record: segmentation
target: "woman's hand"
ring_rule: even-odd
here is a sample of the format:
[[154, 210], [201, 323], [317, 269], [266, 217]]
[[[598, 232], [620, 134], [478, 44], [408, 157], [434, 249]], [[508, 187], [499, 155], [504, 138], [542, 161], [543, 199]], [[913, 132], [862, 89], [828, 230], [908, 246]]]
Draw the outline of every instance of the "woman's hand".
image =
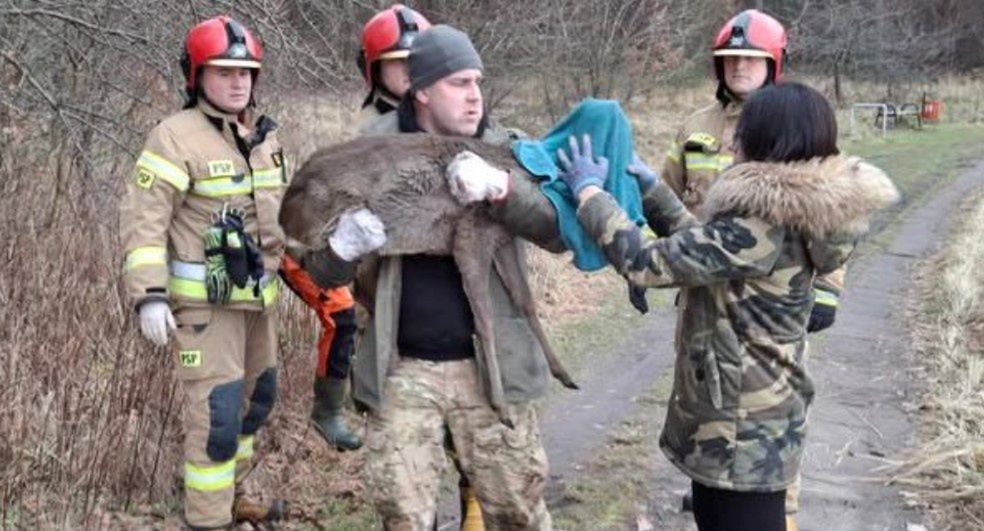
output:
[[658, 183], [662, 182], [660, 176], [650, 169], [646, 163], [640, 158], [636, 152], [633, 152], [633, 159], [626, 169], [627, 173], [635, 177], [639, 186], [641, 194], [645, 195]]
[[[562, 149], [558, 149], [557, 155], [561, 170], [560, 179], [564, 181], [578, 200], [582, 201], [598, 192], [604, 185], [607, 179], [609, 163], [605, 157], [593, 157], [590, 136], [584, 135], [581, 145], [574, 136], [569, 137], [570, 158]], [[594, 187], [593, 191], [587, 190]], [[587, 195], [582, 195], [583, 191]]]

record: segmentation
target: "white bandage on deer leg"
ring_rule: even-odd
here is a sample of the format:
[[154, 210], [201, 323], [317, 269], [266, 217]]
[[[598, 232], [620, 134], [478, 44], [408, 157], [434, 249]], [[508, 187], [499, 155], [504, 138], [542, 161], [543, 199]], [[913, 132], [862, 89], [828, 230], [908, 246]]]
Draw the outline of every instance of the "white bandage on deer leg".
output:
[[352, 261], [380, 248], [386, 243], [385, 227], [380, 219], [367, 209], [363, 208], [341, 214], [337, 227], [329, 238], [329, 244], [337, 256], [347, 261]]
[[494, 201], [503, 199], [507, 195], [509, 188], [509, 173], [492, 166], [474, 152], [464, 151], [456, 155], [447, 168], [446, 173], [451, 193], [460, 203], [465, 204], [486, 200]]

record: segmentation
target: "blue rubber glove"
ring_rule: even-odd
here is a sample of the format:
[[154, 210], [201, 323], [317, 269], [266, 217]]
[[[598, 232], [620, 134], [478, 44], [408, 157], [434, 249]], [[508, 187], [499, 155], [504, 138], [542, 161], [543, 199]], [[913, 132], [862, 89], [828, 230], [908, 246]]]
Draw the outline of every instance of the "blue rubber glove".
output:
[[660, 176], [650, 169], [646, 163], [640, 158], [636, 152], [633, 152], [633, 158], [631, 163], [627, 166], [626, 171], [631, 175], [636, 178], [642, 195], [648, 193], [661, 180]]
[[568, 186], [576, 198], [581, 190], [590, 185], [598, 186], [603, 189], [608, 173], [608, 160], [604, 157], [594, 158], [592, 150], [590, 136], [584, 134], [582, 146], [578, 144], [577, 140], [573, 135], [568, 139], [571, 153], [570, 159], [562, 149], [558, 149], [557, 154], [561, 169], [560, 177]]

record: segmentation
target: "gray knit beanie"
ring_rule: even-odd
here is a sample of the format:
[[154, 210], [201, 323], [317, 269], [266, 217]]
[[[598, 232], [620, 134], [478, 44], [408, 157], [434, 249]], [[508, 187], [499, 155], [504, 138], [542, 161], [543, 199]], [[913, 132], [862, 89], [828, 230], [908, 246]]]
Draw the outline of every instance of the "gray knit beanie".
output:
[[465, 69], [484, 69], [481, 59], [468, 36], [464, 32], [447, 25], [436, 25], [418, 35], [411, 46], [408, 62], [411, 90], [415, 91], [429, 86], [446, 76]]

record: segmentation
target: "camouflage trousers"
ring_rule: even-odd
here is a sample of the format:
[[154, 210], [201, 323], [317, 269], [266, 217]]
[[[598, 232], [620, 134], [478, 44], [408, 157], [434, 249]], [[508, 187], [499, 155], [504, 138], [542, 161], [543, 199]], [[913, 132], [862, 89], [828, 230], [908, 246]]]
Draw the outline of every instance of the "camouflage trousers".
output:
[[502, 424], [485, 397], [474, 360], [439, 362], [401, 358], [385, 383], [385, 397], [380, 410], [370, 414], [366, 439], [368, 451], [366, 456], [367, 490], [387, 530], [429, 531], [433, 528], [440, 484], [447, 465], [444, 442], [446, 430], [450, 432], [461, 468], [473, 487], [482, 509], [485, 526], [489, 530], [551, 530], [553, 525], [542, 496], [549, 466], [540, 438], [535, 412], [531, 404], [509, 406], [515, 427], [511, 429]]

